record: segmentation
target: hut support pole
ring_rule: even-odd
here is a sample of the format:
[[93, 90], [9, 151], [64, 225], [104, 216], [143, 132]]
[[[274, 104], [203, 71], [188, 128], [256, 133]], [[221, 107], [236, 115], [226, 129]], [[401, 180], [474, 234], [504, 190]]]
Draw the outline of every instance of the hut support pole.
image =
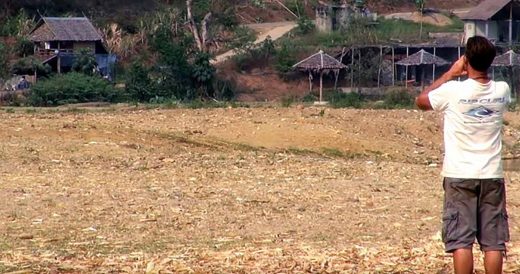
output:
[[[405, 66], [405, 86], [407, 89], [408, 85], [408, 72], [409, 66], [407, 66], [409, 65]], [[406, 57], [409, 57], [409, 48], [407, 45], [406, 50]]]
[[320, 94], [319, 101], [322, 102], [323, 102], [323, 70], [321, 70], [320, 73]]
[[338, 70], [334, 70], [335, 79], [334, 90], [335, 91], [337, 90], [339, 75], [340, 71]]
[[58, 42], [57, 55], [57, 70], [58, 74], [61, 74], [61, 64], [60, 49], [60, 42]]
[[425, 79], [424, 81], [425, 75], [425, 70], [423, 66], [421, 69], [421, 93], [424, 89], [425, 85]]
[[[435, 80], [436, 74], [436, 66], [437, 65], [433, 64], [433, 71], [432, 80], [432, 84]], [[433, 50], [433, 55], [436, 56], [436, 47], [434, 47]]]
[[358, 67], [358, 89], [360, 89], [361, 85], [360, 86], [361, 70], [362, 61], [361, 52], [361, 48], [358, 53], [359, 54]]
[[406, 65], [405, 68], [406, 72], [405, 79], [405, 87], [408, 88], [408, 65]]
[[309, 92], [312, 93], [312, 88], [313, 82], [312, 84], [313, 79], [312, 72], [313, 71], [309, 70], [309, 86], [310, 88]]
[[354, 76], [354, 69], [353, 71], [354, 65], [354, 49], [352, 46], [351, 51], [351, 92], [353, 88]]
[[510, 2], [510, 11], [509, 16], [510, 14], [509, 23], [509, 45], [512, 46], [513, 40], [512, 42], [513, 26], [513, 2]]
[[392, 86], [395, 86], [395, 50], [393, 46], [392, 49]]
[[380, 47], [380, 56], [378, 72], [378, 88], [380, 88], [381, 82], [380, 80], [381, 76], [381, 70], [383, 59], [382, 61], [383, 57], [383, 49], [381, 45]]

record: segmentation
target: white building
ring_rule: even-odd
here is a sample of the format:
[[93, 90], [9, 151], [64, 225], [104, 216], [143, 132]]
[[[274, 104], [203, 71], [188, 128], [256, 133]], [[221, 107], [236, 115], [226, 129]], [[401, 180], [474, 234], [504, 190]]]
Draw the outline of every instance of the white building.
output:
[[465, 36], [465, 42], [471, 37], [477, 35], [486, 37], [494, 42], [498, 44], [507, 44], [511, 45], [520, 42], [520, 29], [519, 25], [520, 15], [520, 0], [485, 0], [467, 13], [461, 16], [461, 18], [464, 22]]

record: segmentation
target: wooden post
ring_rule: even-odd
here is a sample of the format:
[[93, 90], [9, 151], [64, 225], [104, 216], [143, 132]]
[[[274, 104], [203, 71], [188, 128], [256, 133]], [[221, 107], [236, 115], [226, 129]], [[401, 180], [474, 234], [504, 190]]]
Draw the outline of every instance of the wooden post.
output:
[[392, 86], [395, 86], [395, 49], [392, 45]]
[[513, 40], [512, 42], [513, 26], [513, 1], [511, 1], [510, 4], [510, 11], [509, 28], [509, 45], [512, 46]]
[[[406, 66], [405, 67], [405, 86], [407, 89], [408, 85], [407, 87], [408, 83], [408, 79], [409, 67], [408, 65]], [[407, 46], [406, 49], [406, 57], [409, 57], [409, 46]]]
[[359, 49], [358, 56], [359, 56], [358, 71], [358, 90], [360, 89], [360, 85], [361, 69], [361, 49]]
[[353, 71], [354, 65], [354, 49], [352, 46], [351, 51], [351, 92], [353, 88], [354, 76], [354, 69]]
[[320, 72], [320, 96], [319, 101], [322, 102], [323, 100], [323, 68]]
[[309, 81], [310, 93], [312, 93], [312, 88], [313, 82], [312, 84], [313, 79], [312, 74], [312, 70], [309, 69]]
[[381, 84], [380, 77], [381, 79], [381, 74], [383, 59], [383, 49], [381, 45], [380, 47], [380, 56], [378, 72], [378, 87], [379, 89]]
[[[436, 66], [437, 65], [433, 64], [433, 75], [432, 82], [436, 81], [435, 80], [436, 74]], [[436, 56], [436, 47], [433, 47], [433, 55]]]
[[406, 65], [405, 68], [406, 73], [405, 78], [405, 87], [408, 88], [408, 65]]
[[60, 42], [58, 42], [57, 57], [57, 70], [58, 74], [61, 74], [61, 61], [60, 52], [61, 54], [60, 49]]

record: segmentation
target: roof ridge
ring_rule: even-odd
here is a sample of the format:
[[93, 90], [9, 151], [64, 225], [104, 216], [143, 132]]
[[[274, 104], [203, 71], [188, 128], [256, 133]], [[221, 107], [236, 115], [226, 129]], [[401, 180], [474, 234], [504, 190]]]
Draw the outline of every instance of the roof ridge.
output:
[[55, 37], [57, 37], [57, 35], [52, 28], [51, 28], [46, 20], [47, 17], [42, 17], [41, 20], [43, 20], [44, 24], [46, 24], [48, 28], [54, 36]]

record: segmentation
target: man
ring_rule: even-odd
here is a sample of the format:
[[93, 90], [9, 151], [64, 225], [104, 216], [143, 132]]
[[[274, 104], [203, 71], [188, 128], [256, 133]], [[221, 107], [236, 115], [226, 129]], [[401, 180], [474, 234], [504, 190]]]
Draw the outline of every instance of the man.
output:
[[[484, 37], [475, 36], [468, 40], [465, 55], [455, 62], [448, 72], [420, 94], [416, 99], [416, 104], [420, 109], [442, 111], [444, 115], [444, 136], [445, 154], [442, 173], [444, 181], [443, 239], [446, 251], [453, 254], [455, 274], [473, 273], [473, 260], [472, 247], [476, 237], [485, 257], [484, 262], [486, 274], [502, 273], [503, 257], [509, 237], [508, 223], [505, 202], [505, 190], [501, 160], [503, 116], [510, 101], [510, 89], [506, 82], [493, 82], [488, 76], [488, 70], [497, 54], [493, 44]], [[461, 82], [452, 80], [466, 74], [468, 79]]]

